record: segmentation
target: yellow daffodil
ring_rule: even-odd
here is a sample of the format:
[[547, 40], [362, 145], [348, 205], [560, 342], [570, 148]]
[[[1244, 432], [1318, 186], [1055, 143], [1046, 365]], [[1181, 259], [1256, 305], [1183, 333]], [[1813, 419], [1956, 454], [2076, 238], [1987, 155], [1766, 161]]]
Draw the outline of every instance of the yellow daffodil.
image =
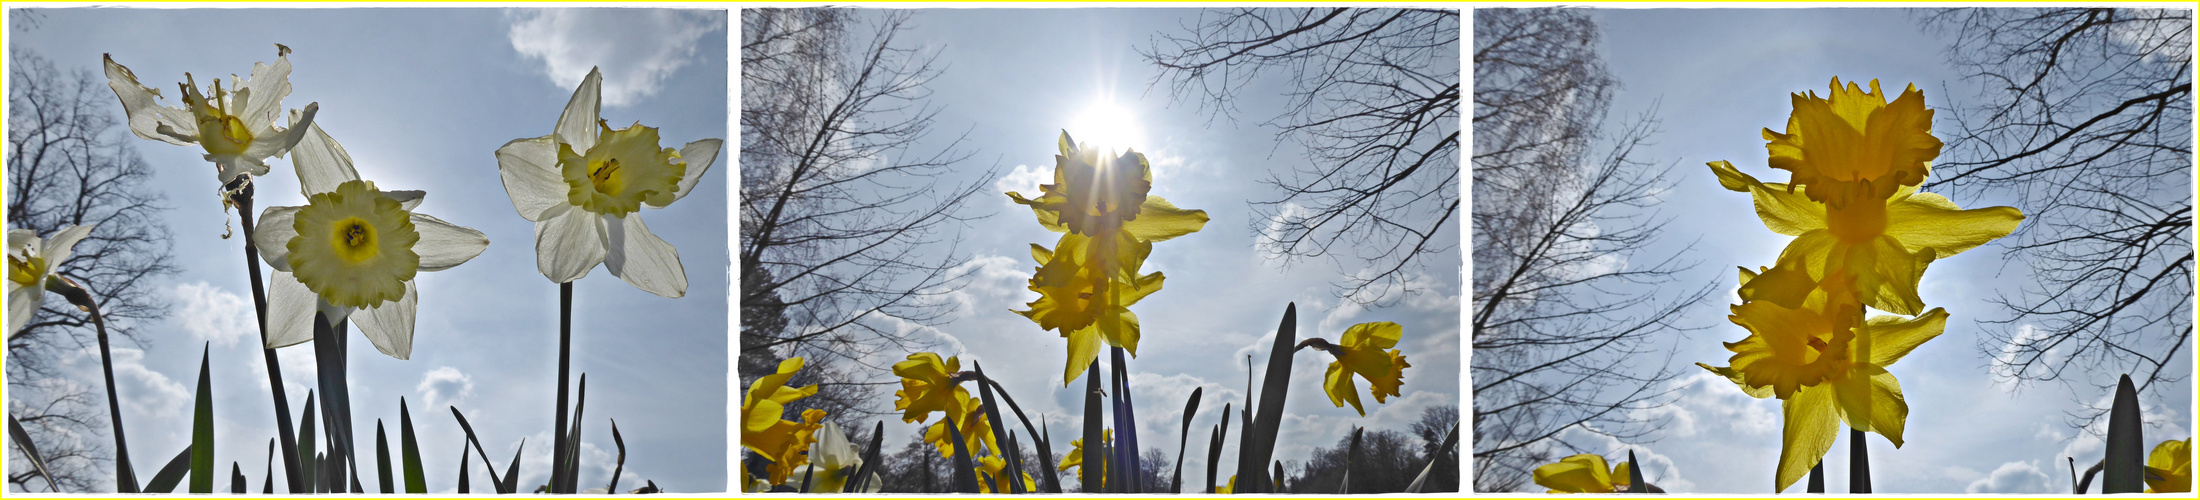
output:
[[982, 450], [998, 451], [1002, 450], [994, 436], [990, 423], [983, 410], [982, 398], [970, 397], [963, 400], [959, 409], [948, 412], [950, 416], [926, 429], [924, 437], [925, 441], [932, 444], [943, 457], [952, 457], [954, 453], [954, 443], [948, 427], [948, 421], [954, 422], [956, 432], [961, 434], [966, 452], [974, 456]]
[[[840, 493], [862, 465], [859, 450], [850, 442], [837, 424], [828, 422], [815, 431], [816, 441], [810, 446], [807, 456], [808, 464], [801, 467], [799, 471], [791, 475], [783, 485], [801, 491], [807, 481], [809, 493]], [[874, 472], [861, 493], [876, 493], [881, 490], [882, 479]]]
[[1925, 107], [1923, 94], [1912, 85], [1892, 103], [1887, 103], [1876, 79], [1871, 81], [1867, 92], [1851, 81], [1845, 88], [1837, 77], [1830, 82], [1828, 97], [1820, 98], [1814, 93], [1791, 93], [1793, 109], [1784, 134], [1763, 129], [1772, 168], [1790, 170], [1793, 185], [1815, 188], [1809, 198], [1838, 209], [1855, 200], [1886, 200], [1899, 186], [1917, 186], [1925, 179], [1927, 163], [1939, 155], [1943, 142], [1931, 135], [1933, 111]]
[[2191, 438], [2183, 440], [2171, 440], [2162, 442], [2152, 449], [2147, 460], [2145, 481], [2148, 486], [2147, 493], [2188, 493], [2193, 490]]
[[1548, 493], [1605, 493], [1626, 492], [1630, 486], [1630, 462], [1621, 462], [1606, 472], [1606, 462], [1601, 456], [1593, 454], [1579, 454], [1562, 459], [1558, 462], [1538, 467], [1533, 473], [1533, 482], [1549, 489]]
[[263, 259], [276, 271], [270, 279], [267, 348], [290, 346], [311, 340], [316, 311], [332, 322], [348, 318], [382, 353], [400, 359], [409, 359], [418, 300], [416, 273], [453, 268], [479, 255], [490, 242], [483, 233], [413, 211], [425, 199], [422, 191], [380, 191], [372, 182], [361, 180], [343, 147], [317, 125], [306, 125], [307, 133], [297, 144], [292, 161], [309, 204], [295, 207], [272, 206], [264, 210], [251, 236]]
[[1411, 367], [1399, 350], [1389, 349], [1398, 343], [1402, 335], [1402, 326], [1392, 322], [1373, 322], [1354, 325], [1344, 332], [1338, 344], [1325, 350], [1332, 352], [1337, 359], [1329, 365], [1324, 380], [1324, 389], [1335, 406], [1342, 407], [1349, 403], [1361, 416], [1365, 416], [1353, 379], [1354, 374], [1369, 381], [1371, 392], [1379, 404], [1387, 402], [1387, 397], [1400, 395], [1403, 369]]
[[288, 49], [279, 45], [275, 64], [255, 63], [249, 79], [230, 78], [230, 91], [225, 91], [218, 77], [202, 92], [189, 72], [185, 74], [186, 81], [180, 84], [182, 109], [159, 104], [160, 91], [143, 86], [128, 68], [115, 62], [110, 55], [102, 55], [109, 86], [122, 102], [132, 133], [140, 138], [184, 146], [199, 145], [206, 151], [205, 159], [217, 165], [217, 181], [226, 184], [239, 175], [261, 176], [270, 172], [265, 158], [282, 156], [300, 141], [317, 110], [317, 103], [308, 104], [302, 113], [293, 112], [286, 127], [277, 127], [276, 119], [282, 118], [281, 100], [290, 93]]
[[[1057, 467], [1057, 471], [1068, 471], [1074, 467], [1080, 468], [1079, 476], [1081, 473], [1081, 468], [1084, 464], [1083, 458], [1084, 454], [1082, 438], [1072, 440], [1072, 450], [1061, 458]], [[1108, 448], [1112, 446], [1112, 429], [1103, 429], [1102, 451], [1103, 461], [1099, 466], [1100, 475], [1105, 483], [1107, 465], [1104, 460], [1108, 453]], [[1234, 485], [1234, 475], [1230, 484]]]
[[803, 421], [783, 420], [786, 404], [818, 393], [815, 385], [798, 388], [787, 387], [786, 383], [805, 365], [803, 358], [795, 357], [781, 361], [775, 373], [761, 377], [752, 383], [744, 398], [740, 416], [743, 423], [742, 446], [774, 461], [773, 476], [766, 481], [770, 484], [784, 483], [786, 474], [796, 465], [782, 463], [806, 448], [816, 421], [807, 418]]
[[7, 247], [8, 279], [6, 283], [8, 335], [18, 332], [34, 318], [42, 305], [49, 280], [56, 278], [60, 268], [72, 255], [74, 246], [93, 230], [94, 225], [67, 226], [53, 233], [50, 239], [42, 239], [31, 229], [16, 229], [7, 231]]
[[1217, 487], [1216, 492], [1218, 494], [1230, 494], [1233, 492], [1235, 485], [1236, 475], [1231, 475], [1226, 484]]
[[635, 212], [642, 206], [662, 208], [686, 196], [716, 160], [723, 141], [713, 138], [691, 142], [677, 150], [658, 147], [658, 130], [636, 124], [623, 129], [611, 129], [600, 117], [601, 74], [593, 68], [569, 101], [551, 135], [510, 141], [496, 151], [501, 179], [514, 206], [523, 217], [535, 223], [538, 270], [556, 284], [581, 279], [601, 263], [614, 275], [642, 290], [673, 299], [684, 295], [688, 283], [675, 248], [654, 235]]
[[[1015, 488], [1011, 485], [1009, 477], [1005, 472], [1007, 461], [998, 455], [987, 455], [976, 460], [976, 469], [982, 474], [981, 478], [990, 478], [990, 481], [980, 481], [981, 493], [990, 493], [995, 494], [1012, 492]], [[1037, 484], [1035, 479], [1028, 473], [1023, 473], [1022, 478], [1023, 484], [1027, 492]]]
[[903, 417], [905, 423], [920, 423], [927, 420], [932, 412], [945, 412], [948, 419], [961, 419], [965, 402], [971, 399], [967, 391], [952, 380], [960, 371], [959, 357], [950, 357], [942, 361], [938, 354], [926, 352], [911, 354], [906, 360], [893, 365], [892, 372], [902, 378], [903, 389], [896, 391], [897, 400], [895, 408], [904, 412]]

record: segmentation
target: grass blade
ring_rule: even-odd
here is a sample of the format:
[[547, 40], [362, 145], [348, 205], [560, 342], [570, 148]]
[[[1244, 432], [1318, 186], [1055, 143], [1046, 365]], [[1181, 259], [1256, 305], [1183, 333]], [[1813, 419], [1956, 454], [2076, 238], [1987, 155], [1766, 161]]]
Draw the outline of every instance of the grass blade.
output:
[[[1432, 476], [1438, 465], [1444, 461], [1443, 459], [1449, 456], [1450, 451], [1457, 443], [1457, 436], [1459, 425], [1455, 422], [1454, 426], [1450, 429], [1434, 455], [1430, 457], [1430, 461], [1408, 486], [1406, 493], [1425, 493], [1428, 481]], [[1631, 463], [1630, 469], [1636, 468]]]
[[405, 492], [409, 494], [426, 494], [424, 471], [418, 446], [406, 401], [401, 396], [400, 405], [400, 442], [405, 481]]
[[954, 469], [952, 481], [958, 493], [979, 493], [979, 484], [976, 477], [970, 453], [965, 444], [962, 434], [954, 423], [954, 419], [950, 418], [942, 421], [947, 426], [952, 444]]
[[247, 480], [241, 471], [241, 465], [234, 461], [232, 462], [233, 468], [230, 489], [229, 493], [241, 495], [247, 493]]
[[380, 419], [376, 419], [376, 434], [377, 468], [379, 483], [379, 492], [385, 494], [393, 494], [395, 488], [391, 459], [391, 453], [383, 423]]
[[209, 375], [210, 359], [210, 342], [202, 348], [202, 363], [198, 378], [194, 405], [190, 473], [190, 493], [213, 493], [214, 475], [214, 438], [213, 397]]
[[[1288, 306], [1274, 337], [1266, 372], [1261, 387], [1258, 409], [1242, 434], [1238, 475], [1245, 478], [1258, 478], [1265, 475], [1264, 466], [1271, 462], [1289, 383], [1289, 378], [1296, 338], [1296, 319], [1295, 302]], [[1265, 481], [1252, 480], [1240, 485], [1251, 487], [1246, 493], [1266, 493], [1269, 486]]]
[[606, 489], [606, 494], [616, 494], [618, 482], [623, 471], [623, 464], [626, 457], [626, 450], [623, 442], [623, 438], [617, 428], [615, 419], [612, 419], [610, 424], [612, 428], [612, 432], [617, 450], [617, 455], [614, 472]]
[[316, 461], [317, 453], [316, 422], [320, 419], [316, 418], [316, 393], [310, 389], [304, 407], [304, 412], [299, 421], [300, 427], [297, 441], [298, 447], [297, 453], [300, 458], [300, 484], [292, 488], [294, 491], [307, 492], [316, 492], [317, 487], [321, 482], [317, 476], [321, 468]]
[[187, 447], [159, 470], [141, 492], [148, 493], [172, 493], [188, 474], [192, 457], [192, 450]]
[[500, 492], [508, 494], [517, 493], [518, 474], [520, 465], [520, 459], [524, 450], [525, 439], [524, 437], [515, 451], [515, 455], [509, 464], [505, 474], [500, 481], [501, 487]]
[[1182, 464], [1188, 444], [1189, 430], [1197, 410], [1197, 406], [1202, 396], [1203, 387], [1198, 387], [1189, 397], [1184, 410], [1180, 432], [1180, 449], [1171, 481], [1171, 493], [1182, 494]]
[[58, 492], [57, 484], [53, 481], [46, 463], [42, 455], [38, 450], [26, 431], [13, 416], [9, 415], [7, 419], [9, 427], [8, 431], [11, 439], [22, 450], [33, 466], [36, 473], [48, 483], [49, 491]]
[[1105, 463], [1105, 456], [1100, 452], [1103, 435], [1101, 415], [1101, 393], [1099, 385], [1098, 363], [1096, 359], [1092, 364], [1088, 365], [1088, 386], [1085, 396], [1082, 442], [1082, 453], [1080, 471], [1081, 489], [1087, 493], [1103, 492], [1104, 478], [1101, 468], [1093, 465]]
[[2122, 375], [2119, 380], [2112, 404], [2106, 440], [2106, 449], [2102, 492], [2106, 494], [2127, 493], [2139, 493], [2145, 491], [2145, 457], [2148, 452], [2144, 443], [2142, 420], [2135, 387], [2129, 375]]
[[[877, 423], [874, 428], [869, 445], [863, 456], [863, 465], [859, 467], [854, 480], [848, 481], [842, 492], [846, 493], [867, 491], [869, 479], [880, 469], [879, 459], [883, 437], [883, 421]], [[615, 481], [613, 485], [615, 490]]]
[[470, 488], [470, 478], [469, 474], [470, 464], [470, 458], [474, 453], [462, 442], [462, 458], [457, 481], [456, 492], [462, 494], [471, 493]]
[[[991, 379], [986, 377], [981, 365], [974, 360], [971, 365], [981, 380], [979, 384], [981, 400], [996, 443], [1010, 443], [1004, 421], [1000, 413], [1000, 408], [996, 401], [994, 387], [982, 381]], [[1005, 473], [1012, 485], [1012, 492], [1019, 494], [1027, 492], [1020, 478], [1018, 460], [1009, 460]], [[1007, 455], [1012, 458], [1020, 456], [1020, 452], [1012, 451]]]
[[[506, 481], [497, 476], [496, 470], [467, 420], [456, 407], [451, 405], [450, 409], [456, 419], [461, 426], [466, 438], [466, 442], [471, 444], [476, 453], [484, 457], [484, 462], [490, 474], [492, 486], [499, 489], [498, 493], [510, 493], [500, 490]], [[525, 443], [523, 438], [522, 447]]]

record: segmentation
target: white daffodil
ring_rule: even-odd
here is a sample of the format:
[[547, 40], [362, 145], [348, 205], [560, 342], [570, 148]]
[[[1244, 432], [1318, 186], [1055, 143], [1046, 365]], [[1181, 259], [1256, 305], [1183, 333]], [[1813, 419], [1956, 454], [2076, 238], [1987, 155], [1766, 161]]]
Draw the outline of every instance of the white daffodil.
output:
[[50, 239], [42, 239], [31, 229], [14, 229], [7, 232], [6, 260], [8, 265], [7, 294], [7, 326], [10, 336], [27, 325], [41, 307], [49, 280], [54, 278], [58, 267], [71, 257], [74, 246], [91, 232], [93, 225], [69, 226], [55, 232]]
[[636, 212], [643, 205], [659, 209], [687, 195], [717, 157], [723, 141], [714, 138], [690, 142], [678, 150], [658, 147], [658, 130], [637, 123], [624, 129], [611, 129], [600, 117], [601, 72], [592, 69], [566, 106], [552, 134], [540, 137], [514, 140], [496, 150], [502, 182], [519, 214], [534, 222], [539, 271], [555, 283], [566, 283], [584, 277], [601, 262], [611, 273], [637, 288], [672, 299], [683, 296], [688, 284], [676, 250], [649, 230]]
[[[835, 423], [827, 422], [816, 432], [817, 440], [809, 450], [809, 463], [790, 476], [783, 485], [800, 490], [806, 479], [814, 472], [816, 476], [807, 480], [810, 492], [825, 493], [839, 493], [861, 467], [860, 451], [853, 445]], [[861, 493], [877, 493], [881, 491], [882, 479], [874, 472]]]
[[252, 237], [264, 260], [276, 271], [271, 279], [267, 348], [283, 347], [311, 341], [317, 310], [332, 322], [347, 318], [382, 352], [399, 359], [409, 359], [417, 301], [416, 273], [454, 268], [481, 253], [489, 242], [483, 233], [412, 211], [425, 197], [422, 191], [379, 191], [372, 182], [360, 179], [344, 149], [316, 125], [308, 125], [309, 131], [297, 145], [292, 161], [309, 204], [297, 207], [268, 207]]
[[282, 117], [281, 100], [290, 93], [288, 48], [278, 45], [278, 57], [273, 65], [256, 62], [248, 80], [231, 77], [228, 92], [217, 77], [203, 94], [189, 72], [180, 86], [183, 108], [164, 106], [155, 101], [161, 97], [159, 90], [143, 86], [129, 69], [115, 62], [111, 56], [103, 56], [108, 84], [122, 102], [132, 132], [139, 137], [183, 146], [200, 145], [206, 152], [205, 158], [218, 166], [218, 181], [225, 185], [239, 175], [262, 176], [269, 171], [265, 158], [280, 158], [301, 140], [317, 109], [317, 103], [308, 104], [302, 113], [292, 112], [287, 127], [277, 127], [276, 121]]

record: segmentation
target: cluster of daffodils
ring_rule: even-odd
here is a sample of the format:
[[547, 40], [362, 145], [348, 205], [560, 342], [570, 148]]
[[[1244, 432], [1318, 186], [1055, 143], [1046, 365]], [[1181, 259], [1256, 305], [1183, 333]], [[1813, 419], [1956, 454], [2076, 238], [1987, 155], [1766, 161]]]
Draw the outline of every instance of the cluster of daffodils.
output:
[[[828, 415], [824, 410], [812, 409], [800, 411], [800, 420], [784, 420], [789, 403], [817, 394], [818, 386], [790, 387], [786, 385], [804, 365], [804, 358], [794, 357], [781, 362], [774, 373], [755, 380], [744, 397], [739, 416], [742, 423], [741, 442], [743, 447], [760, 455], [771, 463], [765, 467], [766, 478], [751, 477], [747, 467], [742, 467], [741, 478], [742, 490], [748, 492], [769, 491], [775, 485], [799, 489], [806, 484], [811, 492], [840, 492], [862, 465], [859, 452], [836, 423], [820, 423]], [[874, 475], [864, 492], [876, 492], [882, 483]]]
[[[902, 379], [902, 389], [896, 391], [895, 409], [903, 412], [904, 423], [922, 423], [930, 419], [934, 412], [944, 416], [940, 422], [927, 428], [924, 433], [925, 441], [933, 445], [944, 458], [954, 456], [954, 434], [960, 434], [966, 451], [975, 457], [982, 450], [990, 450], [997, 454], [1002, 449], [994, 436], [981, 399], [960, 386], [961, 382], [974, 379], [975, 374], [962, 371], [959, 357], [948, 357], [943, 360], [937, 353], [924, 352], [909, 355], [906, 360], [893, 365], [892, 372]], [[949, 421], [955, 425], [952, 433], [948, 426]]]
[[1048, 330], [1054, 330], [1069, 341], [1063, 381], [1066, 386], [1097, 358], [1102, 342], [1136, 355], [1140, 329], [1137, 317], [1127, 308], [1163, 287], [1162, 273], [1138, 274], [1155, 243], [1201, 230], [1209, 219], [1205, 211], [1180, 209], [1159, 196], [1148, 195], [1152, 187], [1152, 168], [1143, 154], [1128, 150], [1115, 157], [1103, 157], [1098, 151], [1076, 144], [1065, 131], [1059, 139], [1053, 183], [1040, 185], [1040, 195], [1032, 199], [1016, 192], [1007, 193], [1015, 202], [1031, 207], [1042, 227], [1063, 234], [1052, 249], [1034, 243], [1030, 252], [1039, 265], [1027, 288], [1040, 294], [1027, 311], [1016, 311]]
[[[1943, 144], [1930, 133], [1932, 114], [1913, 85], [1890, 104], [1873, 80], [1868, 91], [1833, 80], [1828, 97], [1796, 93], [1786, 133], [1764, 130], [1772, 168], [1790, 171], [1790, 183], [1764, 183], [1723, 161], [1709, 163], [1723, 188], [1751, 194], [1757, 214], [1771, 231], [1795, 237], [1770, 268], [1740, 269], [1740, 305], [1732, 306], [1730, 320], [1751, 332], [1745, 340], [1725, 344], [1734, 354], [1728, 367], [1701, 366], [1733, 381], [1751, 396], [1781, 398], [1785, 417], [1782, 450], [1775, 478], [1775, 491], [1784, 490], [1820, 462], [1844, 423], [1855, 430], [1880, 434], [1900, 448], [1907, 407], [1895, 377], [1885, 369], [1942, 331], [1949, 314], [1940, 308], [1926, 309], [1917, 289], [1927, 265], [2011, 233], [2024, 217], [2011, 206], [1963, 210], [1941, 195], [1917, 191]], [[1866, 307], [1894, 315], [1866, 316]]]
[[1549, 489], [1548, 493], [1626, 493], [1631, 485], [1631, 462], [1621, 462], [1607, 470], [1606, 461], [1602, 456], [1594, 454], [1580, 454], [1563, 458], [1559, 462], [1541, 466], [1533, 471], [1533, 482]]

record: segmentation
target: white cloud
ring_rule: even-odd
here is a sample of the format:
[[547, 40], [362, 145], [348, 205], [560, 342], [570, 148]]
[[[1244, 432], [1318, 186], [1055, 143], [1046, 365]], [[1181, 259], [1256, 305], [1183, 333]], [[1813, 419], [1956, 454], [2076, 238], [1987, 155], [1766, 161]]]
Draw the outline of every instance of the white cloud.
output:
[[[1670, 437], [1689, 437], [1708, 432], [1724, 434], [1759, 435], [1776, 435], [1781, 427], [1780, 418], [1772, 408], [1773, 404], [1763, 402], [1735, 389], [1732, 383], [1726, 379], [1707, 372], [1703, 372], [1672, 382], [1679, 396], [1669, 405], [1634, 411], [1630, 415], [1637, 420], [1648, 421], [1664, 420], [1663, 435]], [[1714, 429], [1701, 427], [1700, 422], [1718, 427]]]
[[471, 376], [453, 367], [443, 366], [427, 372], [415, 389], [422, 397], [427, 409], [461, 405], [473, 395], [474, 384]]
[[1577, 426], [1561, 431], [1561, 439], [1580, 446], [1583, 451], [1600, 454], [1612, 465], [1626, 460], [1628, 451], [1633, 451], [1641, 466], [1640, 470], [1645, 480], [1668, 492], [1688, 492], [1697, 490], [1695, 483], [1683, 477], [1676, 463], [1670, 456], [1654, 451], [1650, 447], [1639, 444], [1628, 444], [1608, 435], [1600, 434], [1582, 426]]
[[1265, 264], [1279, 267], [1285, 263], [1288, 249], [1277, 242], [1284, 236], [1286, 221], [1309, 216], [1313, 213], [1304, 207], [1292, 202], [1285, 202], [1267, 222], [1254, 242], [1255, 255]]
[[172, 286], [161, 290], [167, 299], [174, 304], [172, 321], [198, 339], [228, 347], [249, 336], [258, 336], [251, 302], [247, 299], [200, 280], [200, 282]]
[[507, 11], [511, 22], [507, 36], [513, 48], [525, 57], [543, 62], [546, 75], [560, 88], [575, 89], [591, 67], [599, 67], [604, 75], [603, 100], [605, 105], [622, 106], [656, 93], [667, 78], [693, 61], [700, 43], [707, 39], [705, 35], [725, 26], [724, 11], [616, 8], [589, 9], [535, 9]]
[[[1050, 184], [1053, 180], [1052, 166], [1035, 166], [1019, 164], [1012, 171], [995, 181], [994, 185], [996, 192], [1014, 192], [1022, 194], [1029, 198], [1037, 196], [1040, 190], [1039, 186], [1043, 184]], [[1022, 207], [1006, 196], [1000, 196], [1001, 201], [1015, 207]]]
[[118, 394], [128, 396], [117, 398], [136, 415], [142, 415], [158, 421], [168, 421], [178, 419], [188, 420], [187, 412], [192, 406], [194, 390], [186, 385], [144, 365], [145, 354], [144, 350], [116, 347], [111, 349]]
[[1969, 484], [1966, 489], [1966, 494], [1997, 493], [2051, 493], [2050, 477], [2030, 461], [2004, 463], [1990, 474]]
[[[2044, 353], [2035, 353], [2033, 344], [2047, 338], [2047, 333], [2034, 324], [2021, 324], [2016, 334], [2002, 345], [1991, 361], [1991, 371], [1994, 375], [1994, 385], [1998, 388], [2012, 392], [2020, 388], [2026, 376], [2040, 377], [2053, 368], [2051, 364], [2063, 356], [2064, 349], [2059, 346], [2051, 347]], [[2030, 359], [2034, 355], [2039, 356], [2038, 360]]]

